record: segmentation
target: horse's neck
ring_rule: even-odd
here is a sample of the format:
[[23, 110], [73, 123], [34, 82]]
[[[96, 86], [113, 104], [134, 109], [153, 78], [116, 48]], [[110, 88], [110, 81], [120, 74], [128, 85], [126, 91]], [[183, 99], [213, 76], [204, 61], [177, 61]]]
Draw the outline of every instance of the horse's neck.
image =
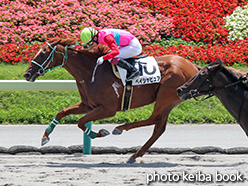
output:
[[95, 65], [94, 61], [96, 61], [96, 58], [89, 56], [86, 55], [82, 53], [78, 53], [78, 52], [72, 50], [68, 50], [68, 60], [65, 66], [64, 67], [75, 79], [75, 80], [79, 82], [82, 81], [90, 81], [93, 71]]
[[[242, 100], [241, 98], [243, 97], [244, 91], [237, 91], [241, 88], [234, 85], [229, 88], [224, 88], [219, 90], [215, 92], [215, 94], [224, 106], [235, 119], [238, 120], [239, 118], [239, 113], [240, 107], [242, 104]], [[221, 78], [214, 81], [218, 83], [218, 86], [220, 86], [220, 81], [222, 84], [222, 86], [229, 85], [227, 84], [233, 83], [232, 81], [227, 78], [229, 77], [220, 76]]]
[[235, 99], [231, 99], [233, 98], [233, 94], [229, 94], [231, 93], [228, 91], [220, 90], [222, 91], [218, 91], [218, 93], [216, 95], [220, 101], [231, 115], [236, 119], [234, 120], [238, 120], [239, 118], [239, 111], [240, 105], [241, 103], [236, 101]]

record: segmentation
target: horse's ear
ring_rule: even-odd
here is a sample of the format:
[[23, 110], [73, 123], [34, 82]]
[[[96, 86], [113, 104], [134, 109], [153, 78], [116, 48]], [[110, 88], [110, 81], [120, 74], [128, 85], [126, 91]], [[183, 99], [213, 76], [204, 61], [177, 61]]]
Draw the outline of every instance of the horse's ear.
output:
[[221, 58], [219, 58], [214, 62], [216, 63], [223, 64], [223, 62]]
[[222, 65], [223, 64], [223, 60], [222, 62], [221, 58], [218, 58], [216, 61], [211, 63], [208, 67], [208, 69], [212, 71], [216, 68]]
[[49, 39], [48, 42], [49, 43], [53, 46], [54, 46], [61, 42], [62, 39], [57, 37], [55, 38]]

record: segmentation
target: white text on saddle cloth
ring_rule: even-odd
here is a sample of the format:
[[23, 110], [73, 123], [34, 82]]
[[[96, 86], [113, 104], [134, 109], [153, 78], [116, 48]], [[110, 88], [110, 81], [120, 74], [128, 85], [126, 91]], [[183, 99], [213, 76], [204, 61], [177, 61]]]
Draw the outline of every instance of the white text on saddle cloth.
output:
[[157, 63], [154, 57], [149, 56], [149, 57], [139, 59], [141, 66], [137, 62], [135, 65], [136, 68], [140, 69], [141, 74], [133, 79], [132, 85], [134, 86], [137, 85], [142, 85], [146, 84], [159, 83], [161, 79], [161, 76], [159, 68]]
[[[138, 59], [139, 63], [137, 63], [136, 62], [135, 67], [140, 70], [141, 74], [133, 79], [132, 82], [132, 84], [133, 86], [138, 85], [150, 84], [155, 83], [159, 83], [161, 79], [161, 76], [158, 65], [154, 57], [149, 56], [147, 57]], [[126, 74], [127, 74], [126, 70], [118, 66], [117, 66], [119, 73], [121, 77], [122, 82], [125, 87], [126, 84]]]

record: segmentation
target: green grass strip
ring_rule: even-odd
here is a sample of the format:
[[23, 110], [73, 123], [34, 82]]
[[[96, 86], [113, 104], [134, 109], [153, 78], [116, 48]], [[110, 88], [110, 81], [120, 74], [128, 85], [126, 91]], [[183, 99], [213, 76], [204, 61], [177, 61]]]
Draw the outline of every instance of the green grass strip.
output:
[[[51, 121], [61, 109], [68, 107], [80, 101], [80, 97], [78, 91], [5, 91], [0, 93], [0, 123], [3, 124], [49, 124]], [[226, 110], [217, 98], [215, 97], [203, 101], [188, 100], [182, 103], [172, 110], [169, 116], [168, 122], [173, 124], [194, 123], [234, 123], [235, 121], [231, 115]], [[119, 112], [113, 117], [95, 121], [93, 123], [121, 123], [138, 121], [146, 119], [152, 114], [154, 103], [140, 108], [134, 109], [124, 112]], [[29, 64], [11, 65], [0, 63], [0, 79], [5, 80], [11, 80], [15, 79], [24, 80], [22, 76]], [[66, 71], [62, 67], [51, 72], [49, 72], [44, 76], [37, 79], [73, 79], [71, 75]], [[82, 115], [71, 115], [64, 118], [60, 121], [61, 124], [65, 123], [70, 124], [76, 124]]]

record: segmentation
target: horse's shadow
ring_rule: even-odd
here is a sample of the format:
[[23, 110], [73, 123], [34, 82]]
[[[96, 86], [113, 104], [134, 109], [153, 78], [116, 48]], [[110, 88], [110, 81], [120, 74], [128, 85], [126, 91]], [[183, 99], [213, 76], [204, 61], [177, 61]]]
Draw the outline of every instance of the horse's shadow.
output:
[[[222, 167], [237, 167], [243, 164], [246, 164], [246, 162], [229, 163], [229, 164], [224, 163], [222, 164], [210, 164], [208, 165], [204, 164], [199, 163], [201, 162], [197, 162], [198, 160], [199, 159], [195, 159], [195, 156], [191, 157], [192, 156], [188, 157], [193, 160], [198, 163], [174, 163], [163, 162], [143, 163], [137, 163], [131, 164], [123, 162], [119, 163], [111, 163], [107, 162], [95, 163], [63, 163], [47, 162], [47, 164], [43, 166], [46, 166], [52, 168], [52, 167], [57, 168], [82, 168], [86, 169], [99, 168], [115, 168], [113, 167], [120, 168], [137, 168], [135, 167], [142, 168], [164, 168], [183, 167], [211, 167], [215, 168]], [[77, 155], [73, 157], [78, 157]]]
[[124, 163], [108, 163], [106, 162], [89, 164], [85, 163], [59, 163], [49, 162], [45, 165], [44, 166], [52, 168], [81, 168], [85, 169], [100, 168], [138, 168], [164, 168], [183, 167], [211, 167], [215, 168], [222, 167], [237, 167], [241, 165], [246, 163], [239, 163], [241, 162], [229, 164], [215, 164], [211, 165], [201, 164], [200, 163], [196, 164], [190, 164], [184, 163], [186, 164], [178, 163], [167, 163], [163, 162], [149, 163], [136, 163], [132, 164]]
[[[247, 164], [245, 162], [241, 163], [241, 162], [229, 164], [215, 164], [211, 165], [201, 164], [200, 163], [196, 164], [190, 164], [184, 163], [186, 164], [178, 163], [167, 163], [163, 162], [149, 163], [136, 163], [132, 164], [124, 163], [111, 163], [105, 162], [88, 164], [86, 163], [61, 163], [51, 162], [47, 162], [47, 163], [43, 165], [43, 167], [56, 168], [79, 168], [83, 169], [102, 168], [164, 168], [183, 167], [211, 167], [215, 168], [222, 167], [237, 167], [243, 164]], [[31, 167], [35, 166], [31, 164], [29, 165], [8, 165], [4, 167]]]
[[108, 163], [106, 162], [89, 164], [85, 163], [61, 163], [63, 164], [58, 163], [54, 163], [48, 162], [48, 164], [44, 166], [50, 167], [54, 167], [59, 168], [57, 167], [63, 168], [67, 167], [74, 168], [82, 168], [86, 169], [97, 168], [112, 168], [116, 167], [117, 168], [133, 168], [137, 167], [142, 168], [152, 168], [169, 167], [175, 167], [180, 166], [180, 164], [168, 163], [161, 162], [153, 163], [137, 163], [133, 164], [123, 163]]
[[[125, 162], [115, 163], [111, 163], [103, 161], [104, 162], [96, 163], [87, 163], [83, 162], [75, 163], [65, 163], [55, 162], [49, 161], [40, 166], [44, 167], [55, 168], [79, 168], [83, 169], [104, 168], [163, 168], [184, 167], [206, 167], [204, 168], [211, 167], [215, 168], [226, 167], [231, 167], [231, 168], [240, 166], [244, 164], [248, 164], [246, 162], [226, 163], [221, 163], [207, 164], [204, 162], [199, 162], [200, 158], [200, 156], [190, 156], [185, 158], [189, 160], [189, 161], [193, 161], [193, 163], [186, 163], [188, 162], [182, 163], [174, 163], [162, 162], [142, 163], [138, 163], [130, 164]], [[36, 166], [32, 164], [26, 165], [8, 165], [4, 167], [31, 167]], [[75, 155], [73, 156], [65, 156], [65, 159], [69, 158], [78, 158], [83, 156], [81, 155]], [[168, 161], [170, 160], [166, 160], [164, 161]]]

